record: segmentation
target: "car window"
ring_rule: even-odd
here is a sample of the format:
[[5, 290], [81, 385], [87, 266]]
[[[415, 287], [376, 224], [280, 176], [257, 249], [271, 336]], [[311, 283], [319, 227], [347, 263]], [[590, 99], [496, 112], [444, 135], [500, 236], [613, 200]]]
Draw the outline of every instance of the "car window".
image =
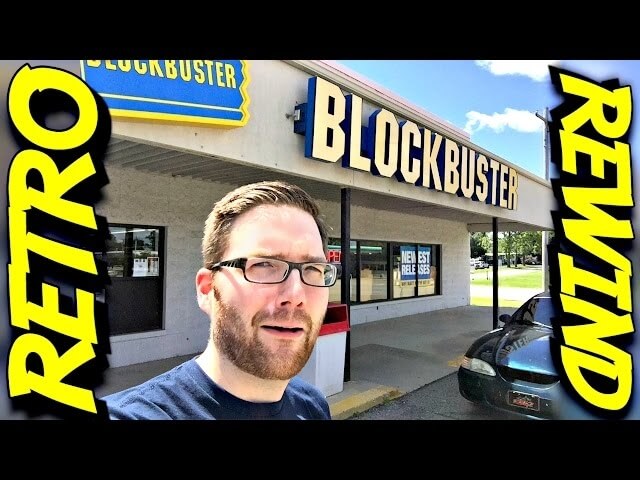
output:
[[539, 323], [551, 327], [552, 325], [552, 317], [554, 314], [553, 304], [550, 297], [536, 297], [531, 299], [520, 307], [513, 316], [513, 321]]

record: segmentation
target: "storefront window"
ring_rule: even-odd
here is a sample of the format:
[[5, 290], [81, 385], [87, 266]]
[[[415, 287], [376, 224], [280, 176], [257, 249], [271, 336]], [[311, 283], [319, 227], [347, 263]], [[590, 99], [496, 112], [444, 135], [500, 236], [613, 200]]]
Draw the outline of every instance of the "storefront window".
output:
[[388, 298], [387, 293], [388, 271], [387, 248], [387, 243], [368, 241], [360, 241], [360, 302], [365, 302], [373, 300], [385, 300]]
[[[334, 263], [338, 268], [338, 279], [334, 286], [330, 287], [329, 298], [329, 302], [340, 303], [341, 299], [342, 265], [341, 267], [341, 238], [330, 238], [328, 248], [328, 261]], [[349, 256], [350, 266], [350, 274], [351, 286], [350, 295], [352, 303], [357, 301], [357, 259], [356, 255], [357, 249], [357, 241], [350, 241], [350, 247], [351, 251]]]
[[438, 273], [439, 268], [440, 246], [434, 245], [399, 244], [393, 246], [394, 269], [393, 276], [393, 298], [404, 298], [416, 296], [432, 295], [440, 293]]
[[394, 281], [393, 298], [404, 298], [416, 296], [416, 245], [412, 244], [406, 244], [404, 245], [393, 245], [393, 277]]
[[159, 276], [159, 254], [158, 250], [160, 231], [156, 228], [145, 228], [110, 226], [110, 237], [107, 241], [107, 267], [109, 276], [125, 278], [130, 277], [140, 277]]
[[422, 245], [418, 245], [418, 252], [417, 266], [418, 274], [418, 295], [432, 295], [437, 293], [436, 284], [437, 286], [437, 268], [436, 264], [438, 255], [437, 254], [438, 246]]
[[[400, 244], [367, 240], [351, 241], [350, 263], [351, 273], [351, 302], [355, 304], [376, 301], [440, 294], [439, 268], [440, 264], [440, 245], [433, 245], [408, 243]], [[329, 246], [328, 259], [339, 267], [338, 281], [330, 290], [329, 301], [339, 303], [341, 299], [341, 284], [342, 280], [340, 238], [329, 238]], [[391, 248], [392, 268], [389, 263], [389, 252]], [[388, 297], [391, 290], [392, 298]]]

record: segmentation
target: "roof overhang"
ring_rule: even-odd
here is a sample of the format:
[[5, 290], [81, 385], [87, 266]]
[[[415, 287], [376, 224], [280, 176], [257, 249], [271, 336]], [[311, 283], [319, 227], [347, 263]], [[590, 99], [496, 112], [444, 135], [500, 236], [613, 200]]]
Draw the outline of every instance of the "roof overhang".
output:
[[[315, 198], [326, 201], [340, 203], [343, 185], [339, 185], [271, 169], [248, 165], [208, 155], [200, 155], [193, 152], [181, 151], [112, 136], [105, 158], [105, 167], [129, 168], [144, 172], [175, 177], [184, 177], [226, 185], [230, 188], [244, 184], [267, 180], [285, 180], [299, 185]], [[353, 205], [384, 211], [398, 211], [426, 217], [432, 217], [465, 223], [470, 232], [492, 230], [493, 220], [492, 216], [411, 199], [352, 188], [351, 200]], [[538, 226], [498, 218], [498, 231], [523, 231], [540, 230]], [[497, 213], [504, 209], [496, 208]]]

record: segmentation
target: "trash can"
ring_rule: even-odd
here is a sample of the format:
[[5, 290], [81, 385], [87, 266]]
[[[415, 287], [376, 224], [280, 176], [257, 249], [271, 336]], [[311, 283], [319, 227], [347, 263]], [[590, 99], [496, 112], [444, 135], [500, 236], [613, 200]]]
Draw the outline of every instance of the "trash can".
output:
[[342, 392], [344, 388], [344, 369], [346, 346], [346, 335], [350, 328], [349, 323], [347, 305], [343, 304], [329, 304], [326, 315], [317, 340], [309, 360], [298, 376], [319, 388], [326, 397]]

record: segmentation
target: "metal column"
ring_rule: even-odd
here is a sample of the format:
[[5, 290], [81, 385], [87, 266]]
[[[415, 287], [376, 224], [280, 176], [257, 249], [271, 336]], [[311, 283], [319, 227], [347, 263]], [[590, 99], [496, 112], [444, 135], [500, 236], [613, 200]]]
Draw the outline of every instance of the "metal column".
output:
[[[347, 310], [349, 321], [349, 325], [351, 325], [351, 313], [350, 309], [351, 303], [350, 280], [351, 279], [350, 258], [350, 218], [351, 192], [351, 188], [341, 188], [341, 265], [342, 269], [341, 288], [341, 302], [347, 306]], [[346, 341], [344, 371], [344, 382], [350, 381], [350, 329], [346, 334]]]
[[493, 217], [492, 221], [493, 239], [492, 250], [493, 248], [493, 280], [492, 284], [493, 288], [493, 329], [498, 328], [498, 264], [499, 260], [498, 253], [498, 224], [497, 217]]

